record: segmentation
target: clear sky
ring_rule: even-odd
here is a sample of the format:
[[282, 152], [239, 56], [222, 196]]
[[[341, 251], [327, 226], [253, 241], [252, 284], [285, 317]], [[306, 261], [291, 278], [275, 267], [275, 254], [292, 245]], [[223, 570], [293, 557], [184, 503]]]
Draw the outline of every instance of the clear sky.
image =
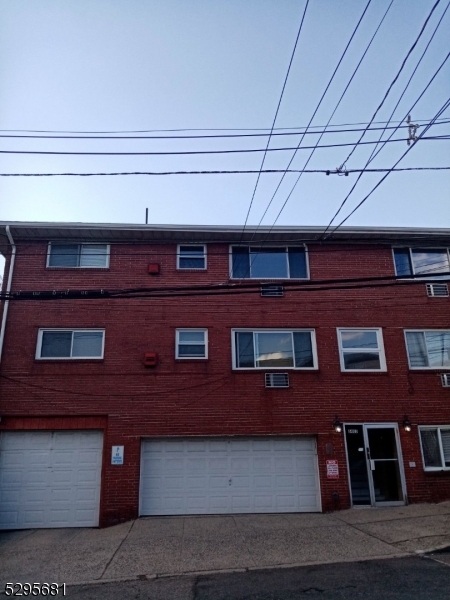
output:
[[[0, 0], [0, 130], [127, 131], [131, 130], [271, 128], [306, 0]], [[102, 177], [0, 178], [0, 220], [143, 223], [148, 206], [150, 223], [241, 225], [245, 220], [256, 181], [256, 174]], [[306, 127], [365, 6], [367, 0], [310, 0], [309, 6], [275, 127]], [[385, 94], [436, 0], [395, 0], [333, 120], [332, 124], [368, 122]], [[346, 225], [450, 227], [450, 171], [392, 172]], [[260, 169], [262, 152], [247, 154], [180, 156], [65, 156], [2, 153], [0, 173], [33, 173]], [[266, 138], [195, 140], [55, 140], [2, 137], [0, 150], [143, 152], [265, 148]], [[279, 225], [326, 225], [356, 180], [356, 174], [345, 177], [304, 174], [277, 221]], [[373, 0], [312, 125], [326, 124], [343, 90], [391, 0]], [[450, 8], [392, 119], [402, 120], [448, 53]], [[449, 0], [441, 0], [418, 44], [375, 121], [388, 119]], [[412, 149], [398, 167], [450, 167], [450, 140], [421, 140]], [[450, 59], [411, 114], [413, 121], [431, 119], [450, 95]], [[248, 224], [258, 224], [281, 176], [265, 173], [259, 182]], [[342, 164], [352, 146], [316, 150], [307, 168], [332, 170]], [[389, 169], [407, 148], [406, 141], [388, 144], [370, 166]], [[383, 174], [365, 174], [344, 208], [342, 219], [362, 199]], [[262, 223], [273, 224], [297, 176], [288, 174]], [[285, 169], [293, 151], [269, 152], [265, 167]], [[365, 144], [358, 148], [345, 166], [362, 169], [373, 147]], [[321, 144], [356, 143], [360, 133], [324, 134]], [[270, 147], [298, 146], [300, 135], [273, 138]], [[432, 127], [427, 136], [450, 135], [450, 123]], [[299, 151], [291, 168], [302, 168], [310, 151]], [[318, 135], [306, 135], [301, 145], [315, 145]], [[377, 139], [377, 132], [371, 132], [362, 141]], [[450, 120], [450, 109], [442, 115]], [[405, 137], [405, 129], [394, 136]]]

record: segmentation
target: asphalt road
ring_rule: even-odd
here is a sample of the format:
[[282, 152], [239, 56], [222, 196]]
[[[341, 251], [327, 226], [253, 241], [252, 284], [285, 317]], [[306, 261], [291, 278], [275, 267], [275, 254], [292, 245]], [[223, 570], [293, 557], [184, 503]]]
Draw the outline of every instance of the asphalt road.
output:
[[136, 580], [131, 582], [109, 583], [68, 587], [66, 597], [81, 600], [120, 600], [124, 599], [149, 600], [354, 600], [448, 600], [450, 596], [450, 550], [429, 556], [367, 561], [356, 563], [342, 563], [294, 568], [222, 574], [165, 578], [153, 580]]

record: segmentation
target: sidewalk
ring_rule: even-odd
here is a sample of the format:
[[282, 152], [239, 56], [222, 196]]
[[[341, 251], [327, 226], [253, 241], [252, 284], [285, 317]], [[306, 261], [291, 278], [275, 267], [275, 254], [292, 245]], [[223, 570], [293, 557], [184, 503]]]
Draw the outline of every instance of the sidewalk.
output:
[[355, 509], [327, 514], [254, 515], [144, 518], [106, 529], [53, 529], [0, 532], [0, 592], [7, 582], [54, 582], [72, 584], [153, 578], [173, 575], [258, 569], [397, 557], [429, 551], [450, 545], [450, 501], [439, 504], [423, 504], [397, 508]]

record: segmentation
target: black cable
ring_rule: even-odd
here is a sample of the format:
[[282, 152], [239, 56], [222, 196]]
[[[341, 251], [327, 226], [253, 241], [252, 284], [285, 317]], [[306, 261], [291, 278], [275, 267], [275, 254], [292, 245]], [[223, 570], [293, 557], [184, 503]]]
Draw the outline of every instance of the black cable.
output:
[[[219, 150], [191, 151], [146, 152], [105, 152], [51, 151], [42, 151], [0, 150], [0, 154], [55, 155], [78, 155], [101, 156], [160, 156], [183, 155], [201, 155], [224, 154], [267, 152], [314, 149], [353, 146], [355, 143], [343, 143], [339, 144], [332, 144], [317, 146], [294, 147], [245, 149]], [[431, 136], [423, 139], [431, 140], [444, 139], [449, 139], [449, 135], [442, 135], [440, 136]], [[367, 141], [358, 143], [361, 145], [368, 145], [377, 144], [377, 141]], [[389, 140], [389, 142], [405, 142], [404, 138]]]
[[[351, 76], [325, 126], [324, 129], [316, 143], [303, 167], [303, 170], [305, 170], [316, 149], [319, 147], [319, 143], [345, 95], [359, 68], [391, 7], [394, 0], [391, 1], [359, 61]], [[307, 131], [302, 137], [286, 168], [285, 172], [281, 178], [257, 226], [261, 224], [275, 197], [294, 159]], [[369, 5], [368, 3], [341, 57], [329, 83], [309, 123], [311, 123], [333, 79], [336, 72], [339, 67], [352, 40]], [[291, 190], [275, 220], [274, 224], [276, 223], [281, 213], [289, 199], [302, 175], [301, 169], [300, 174]]]
[[307, 9], [309, 4], [309, 0], [306, 0], [305, 6], [298, 31], [294, 46], [285, 78], [275, 114], [270, 132], [256, 181], [249, 206], [242, 231], [240, 243], [242, 240], [251, 210], [261, 174], [267, 154], [278, 114], [291, 68], [299, 39], [302, 29]]
[[[411, 46], [398, 71], [394, 78], [390, 84], [385, 94], [369, 122], [369, 124], [366, 129], [370, 126], [387, 98], [391, 90], [398, 79], [406, 64], [409, 58], [416, 46], [425, 30], [430, 19], [433, 13], [437, 7], [441, 0], [436, 0], [421, 29], [412, 46]], [[352, 155], [360, 143], [366, 132], [363, 132], [360, 137], [359, 141], [358, 141], [353, 149], [349, 154], [342, 164], [345, 165]]]
[[[125, 130], [103, 131], [89, 131], [45, 130], [11, 129], [0, 129], [0, 132], [48, 133], [71, 134], [115, 134], [138, 133], [178, 132], [201, 131], [269, 131], [269, 128], [182, 128], [178, 129], [162, 129], [140, 130]], [[367, 122], [358, 122], [354, 123], [343, 123], [330, 125], [330, 127], [343, 127], [361, 125], [367, 125]], [[283, 128], [279, 127], [274, 128], [274, 131], [288, 131], [298, 129], [305, 129], [304, 125], [303, 127], [287, 127]], [[323, 125], [311, 125], [310, 129], [323, 128]], [[414, 119], [418, 122], [428, 122], [430, 119]], [[374, 121], [373, 124], [383, 124], [388, 123], [385, 121]], [[397, 122], [401, 123], [402, 121]]]
[[[361, 201], [347, 216], [347, 217], [340, 222], [338, 226], [335, 227], [329, 235], [331, 235], [357, 211], [360, 207], [381, 184], [388, 176], [392, 172], [390, 169], [383, 177]], [[393, 166], [392, 169], [394, 169], [415, 145], [415, 143], [408, 148], [397, 161]], [[450, 106], [450, 100], [448, 100], [438, 112], [437, 114], [440, 115]], [[432, 126], [432, 121], [430, 123], [417, 138], [417, 140], [420, 140], [422, 135]]]
[[[116, 176], [139, 175], [163, 176], [172, 175], [207, 175], [246, 174], [255, 174], [260, 172], [259, 170], [230, 170], [220, 171], [147, 171], [125, 172], [102, 172], [80, 173], [71, 172], [59, 173], [0, 173], [0, 177], [43, 177], [66, 176], [78, 176], [82, 177], [95, 176]], [[362, 169], [350, 169], [344, 172], [344, 173], [336, 169], [331, 171], [328, 169], [312, 169], [308, 170], [302, 169], [292, 169], [287, 171], [284, 169], [267, 169], [260, 171], [264, 174], [279, 173], [298, 173], [336, 175], [340, 175], [364, 172], [369, 173], [387, 172], [422, 171], [431, 171], [450, 170], [450, 167], [413, 167], [393, 169], [384, 168]]]
[[[417, 63], [404, 88], [394, 107], [386, 124], [381, 133], [379, 138], [379, 142], [380, 142], [385, 132], [388, 128], [390, 121], [399, 105], [407, 90], [430, 45], [436, 34], [447, 11], [450, 6], [450, 1], [449, 1], [442, 14], [428, 42]], [[372, 151], [366, 164], [370, 164], [372, 158], [376, 152], [378, 146], [376, 146]], [[402, 125], [398, 124], [397, 127], [398, 128]]]
[[[320, 240], [325, 239], [326, 233], [330, 228], [333, 222], [344, 206], [364, 173], [364, 168], [337, 210], [321, 235]], [[412, 110], [417, 104], [426, 92], [436, 77], [443, 67], [450, 56], [450, 52], [449, 52], [418, 97], [411, 107], [410, 107], [403, 120], [410, 114]], [[383, 141], [381, 146], [375, 155], [371, 159], [366, 162], [366, 166], [372, 161], [374, 160], [379, 153], [384, 147], [386, 143], [390, 141], [390, 137], [389, 139]]]

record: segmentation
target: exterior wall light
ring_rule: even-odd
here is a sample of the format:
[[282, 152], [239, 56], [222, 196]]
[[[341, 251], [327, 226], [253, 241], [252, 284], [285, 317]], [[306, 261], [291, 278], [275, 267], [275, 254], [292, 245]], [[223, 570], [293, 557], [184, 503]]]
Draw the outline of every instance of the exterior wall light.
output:
[[339, 419], [337, 415], [336, 415], [334, 420], [333, 422], [333, 426], [336, 433], [341, 433], [343, 429], [343, 425], [342, 423]]
[[408, 415], [405, 415], [402, 423], [403, 427], [406, 432], [410, 432], [412, 428], [411, 422], [409, 420], [407, 416]]

